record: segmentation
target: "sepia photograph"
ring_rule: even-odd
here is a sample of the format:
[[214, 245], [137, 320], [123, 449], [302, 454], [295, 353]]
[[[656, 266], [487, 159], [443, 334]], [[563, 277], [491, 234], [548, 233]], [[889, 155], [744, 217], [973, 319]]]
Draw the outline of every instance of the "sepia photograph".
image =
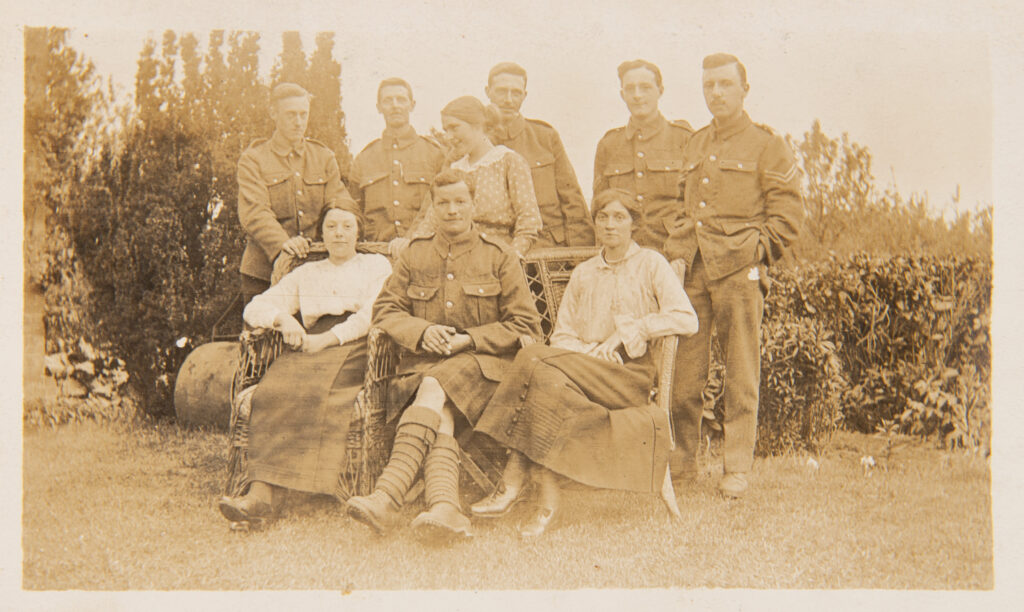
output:
[[1020, 367], [1007, 357], [1017, 345], [1016, 196], [1019, 121], [1015, 116], [1019, 10], [1010, 3], [896, 2], [735, 4], [422, 0], [365, 3], [306, 0], [249, 9], [218, 2], [42, 3], [13, 10], [1, 67], [12, 101], [8, 129], [22, 138], [3, 161], [12, 211], [3, 282], [21, 326], [11, 333], [10, 382], [4, 587], [20, 591], [16, 609], [137, 608], [153, 590], [196, 606], [284, 607], [300, 594], [308, 606], [463, 608], [475, 597], [499, 607], [692, 608], [963, 606], [970, 600], [1002, 610], [1019, 572], [1019, 442], [1014, 439]]

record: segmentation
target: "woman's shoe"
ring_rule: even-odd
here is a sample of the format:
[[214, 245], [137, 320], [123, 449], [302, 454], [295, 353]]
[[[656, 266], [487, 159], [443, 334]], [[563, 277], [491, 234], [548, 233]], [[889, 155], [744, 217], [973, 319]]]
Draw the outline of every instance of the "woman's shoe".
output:
[[555, 517], [557, 508], [541, 506], [530, 520], [519, 529], [520, 535], [525, 539], [535, 539], [544, 533]]
[[217, 502], [222, 515], [230, 521], [238, 523], [244, 522], [258, 524], [273, 517], [274, 512], [272, 505], [261, 500], [253, 499], [249, 496], [233, 497], [224, 496]]
[[515, 504], [525, 499], [529, 483], [515, 488], [507, 486], [503, 479], [493, 492], [470, 507], [471, 513], [476, 516], [488, 518], [500, 517], [508, 513]]

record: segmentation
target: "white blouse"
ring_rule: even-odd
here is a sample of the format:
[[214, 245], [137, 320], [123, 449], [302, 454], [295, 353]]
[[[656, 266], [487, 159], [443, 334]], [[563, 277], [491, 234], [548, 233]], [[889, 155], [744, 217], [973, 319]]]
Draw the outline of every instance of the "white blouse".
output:
[[276, 315], [301, 313], [303, 325], [308, 329], [323, 315], [340, 315], [347, 312], [353, 313], [349, 318], [331, 329], [341, 344], [365, 336], [369, 330], [373, 304], [391, 272], [391, 265], [384, 255], [357, 253], [354, 257], [338, 266], [327, 259], [303, 264], [295, 269], [266, 291], [254, 297], [244, 310], [243, 319], [251, 326], [261, 328], [273, 328]]
[[618, 332], [628, 357], [636, 359], [646, 353], [648, 340], [667, 335], [692, 335], [698, 328], [697, 316], [676, 275], [665, 258], [655, 251], [640, 247], [634, 241], [623, 259], [610, 265], [604, 260], [603, 252], [581, 263], [574, 269], [560, 305], [555, 328], [550, 339], [550, 345], [586, 353], [608, 338], [614, 332]]

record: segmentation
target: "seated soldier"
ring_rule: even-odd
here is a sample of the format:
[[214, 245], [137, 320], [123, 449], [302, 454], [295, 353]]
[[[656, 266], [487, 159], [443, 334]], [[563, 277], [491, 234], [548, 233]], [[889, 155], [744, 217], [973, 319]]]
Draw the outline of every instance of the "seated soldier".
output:
[[517, 257], [503, 243], [475, 228], [473, 192], [459, 173], [448, 169], [436, 176], [431, 188], [434, 234], [413, 240], [396, 262], [393, 273], [374, 305], [373, 322], [407, 351], [389, 388], [387, 420], [399, 417], [391, 457], [370, 495], [348, 499], [348, 514], [382, 534], [390, 527], [422, 463], [429, 509], [415, 518], [411, 526], [425, 536], [453, 537], [471, 535], [469, 519], [462, 513], [458, 493], [459, 471], [458, 446], [453, 436], [456, 414], [474, 425], [524, 340], [541, 338], [540, 319]]

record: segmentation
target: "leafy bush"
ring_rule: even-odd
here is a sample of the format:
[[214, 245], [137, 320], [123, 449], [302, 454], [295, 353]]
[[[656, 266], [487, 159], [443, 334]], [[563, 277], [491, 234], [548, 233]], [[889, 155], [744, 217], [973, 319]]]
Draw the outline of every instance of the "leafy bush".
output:
[[[176, 372], [192, 348], [206, 340], [213, 321], [229, 305], [237, 290], [237, 271], [244, 238], [236, 216], [236, 164], [241, 153], [255, 138], [269, 136], [268, 86], [259, 79], [259, 34], [248, 32], [210, 32], [207, 53], [201, 53], [196, 36], [165, 31], [159, 44], [148, 40], [139, 57], [133, 105], [95, 121], [114, 129], [78, 167], [74, 187], [55, 202], [50, 217], [53, 245], [46, 280], [47, 353], [64, 353], [83, 339], [126, 364], [128, 383], [148, 413], [169, 415]], [[287, 47], [292, 61], [275, 73], [279, 79], [313, 83], [330, 91], [321, 96], [310, 123], [310, 135], [326, 139], [329, 146], [346, 152], [340, 103], [339, 66], [332, 58], [333, 36], [320, 34], [312, 63], [307, 66], [301, 48]], [[240, 331], [239, 312], [231, 319]]]
[[764, 320], [761, 330], [761, 363], [760, 404], [758, 410], [758, 425], [757, 454], [764, 455], [800, 450], [818, 452], [827, 445], [840, 420], [839, 400], [847, 386], [831, 331], [814, 319], [787, 315]]
[[846, 428], [868, 432], [895, 426], [903, 433], [941, 436], [949, 445], [987, 449], [989, 432], [991, 261], [986, 258], [921, 256], [888, 258], [859, 254], [849, 258], [813, 264], [799, 271], [781, 270], [766, 306], [768, 319], [783, 317], [810, 317], [835, 334], [842, 368], [851, 385], [842, 395], [841, 407]]

